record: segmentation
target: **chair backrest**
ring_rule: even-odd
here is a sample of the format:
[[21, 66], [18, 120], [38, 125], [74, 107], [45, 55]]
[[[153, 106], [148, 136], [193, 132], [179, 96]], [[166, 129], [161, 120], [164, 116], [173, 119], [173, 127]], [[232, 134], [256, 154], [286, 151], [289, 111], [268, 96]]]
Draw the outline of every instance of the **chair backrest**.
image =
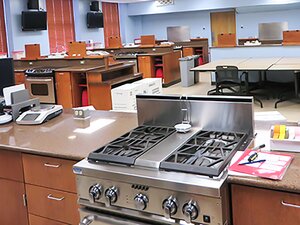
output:
[[240, 83], [241, 81], [239, 76], [238, 69], [236, 66], [217, 66], [216, 69], [216, 82], [219, 83], [229, 82], [232, 83]]

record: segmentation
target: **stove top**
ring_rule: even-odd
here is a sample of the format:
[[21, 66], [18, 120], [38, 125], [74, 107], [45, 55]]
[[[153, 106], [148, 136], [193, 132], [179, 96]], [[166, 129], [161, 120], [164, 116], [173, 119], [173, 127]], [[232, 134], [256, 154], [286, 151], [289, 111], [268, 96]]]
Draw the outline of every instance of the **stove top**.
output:
[[194, 135], [185, 143], [175, 151], [166, 159], [160, 164], [160, 169], [175, 171], [192, 173], [213, 176], [217, 176], [221, 173], [233, 156], [237, 150], [244, 150], [247, 146], [246, 137], [248, 136], [244, 133], [227, 132], [217, 131], [207, 131], [201, 130]]
[[88, 159], [93, 162], [107, 162], [124, 164], [129, 165], [133, 165], [138, 157], [145, 153], [166, 138], [171, 134], [175, 132], [175, 128], [171, 127], [151, 126], [140, 126], [125, 134], [106, 145], [93, 152], [89, 154]]

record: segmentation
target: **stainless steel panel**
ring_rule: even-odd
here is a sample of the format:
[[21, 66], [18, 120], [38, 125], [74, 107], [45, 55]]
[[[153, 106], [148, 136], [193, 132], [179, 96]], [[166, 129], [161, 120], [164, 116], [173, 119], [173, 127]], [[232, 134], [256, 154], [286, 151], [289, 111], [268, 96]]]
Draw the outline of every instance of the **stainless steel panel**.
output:
[[288, 29], [288, 22], [274, 22], [272, 23], [260, 23], [259, 26], [259, 40], [262, 41], [279, 40], [283, 40], [283, 31], [289, 30]]
[[174, 42], [183, 41], [190, 41], [190, 28], [187, 26], [176, 26], [174, 27], [167, 27], [167, 37], [168, 41]]
[[[224, 224], [227, 219], [226, 214], [223, 214], [223, 209], [229, 209], [229, 203], [226, 199], [219, 197], [209, 197], [198, 194], [191, 194], [184, 192], [180, 192], [176, 190], [171, 190], [165, 189], [163, 185], [157, 189], [149, 185], [148, 190], [140, 190], [133, 188], [132, 183], [114, 181], [83, 176], [77, 176], [77, 184], [80, 204], [88, 207], [92, 205], [89, 200], [89, 195], [88, 191], [93, 184], [100, 184], [105, 191], [110, 187], [114, 186], [119, 189], [117, 201], [110, 207], [105, 207], [105, 198], [103, 194], [100, 199], [95, 201], [92, 206], [103, 210], [108, 209], [112, 211], [117, 212], [123, 209], [138, 211], [149, 216], [152, 215], [156, 215], [164, 217], [164, 212], [162, 208], [163, 202], [171, 196], [177, 199], [177, 212], [170, 218], [177, 220], [184, 220], [185, 217], [182, 211], [184, 205], [192, 199], [197, 205], [198, 209], [198, 216], [193, 222], [204, 223], [203, 218], [204, 215], [211, 217], [211, 224]], [[148, 197], [149, 201], [146, 208], [143, 211], [136, 208], [134, 199], [137, 194], [142, 194]], [[138, 216], [140, 214], [134, 214]]]
[[[79, 225], [148, 225], [153, 224], [150, 222], [148, 223], [128, 218], [123, 217], [125, 216], [120, 216], [108, 214], [103, 212], [99, 212], [91, 211], [83, 208], [79, 210], [80, 214], [81, 221]], [[168, 224], [170, 223], [165, 223]]]
[[219, 177], [213, 178], [209, 178], [208, 176], [204, 176], [192, 174], [182, 173], [167, 171], [160, 171], [156, 169], [150, 169], [138, 167], [130, 167], [117, 165], [103, 164], [96, 164], [90, 163], [85, 159], [74, 165], [73, 170], [75, 174], [92, 177], [100, 179], [106, 179], [108, 178], [120, 182], [125, 182], [135, 184], [137, 183], [153, 187], [158, 188], [164, 187], [165, 189], [174, 190], [181, 192], [189, 193], [194, 194], [199, 194], [212, 197], [217, 197], [222, 195], [220, 190], [227, 177], [227, 172], [223, 172]]
[[159, 96], [141, 95], [137, 97], [137, 101], [138, 121], [139, 125], [145, 124], [148, 125], [173, 126], [185, 120], [185, 116], [182, 112], [183, 104], [188, 105], [189, 115], [189, 119], [192, 126], [201, 129], [208, 130], [242, 132], [247, 133], [251, 138], [254, 133], [254, 124], [253, 97], [239, 97], [235, 96], [231, 97], [227, 96], [189, 96], [185, 97], [181, 96], [161, 95]]
[[[41, 103], [49, 103], [54, 104], [56, 103], [55, 90], [54, 78], [52, 77], [38, 77], [26, 76], [25, 81], [26, 88], [28, 89], [31, 96], [39, 99]], [[42, 95], [35, 94], [35, 88], [39, 87], [37, 86], [42, 86], [40, 87], [46, 86], [46, 93]]]

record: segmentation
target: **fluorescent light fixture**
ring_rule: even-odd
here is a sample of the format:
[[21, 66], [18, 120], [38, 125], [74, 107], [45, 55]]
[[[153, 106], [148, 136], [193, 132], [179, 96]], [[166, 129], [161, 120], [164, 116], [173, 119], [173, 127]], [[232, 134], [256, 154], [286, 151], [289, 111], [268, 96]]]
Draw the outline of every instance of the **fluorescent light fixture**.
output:
[[92, 122], [91, 123], [89, 127], [85, 128], [78, 128], [74, 130], [74, 134], [75, 133], [90, 134], [95, 132], [105, 127], [114, 122], [116, 121], [112, 119], [99, 119]]

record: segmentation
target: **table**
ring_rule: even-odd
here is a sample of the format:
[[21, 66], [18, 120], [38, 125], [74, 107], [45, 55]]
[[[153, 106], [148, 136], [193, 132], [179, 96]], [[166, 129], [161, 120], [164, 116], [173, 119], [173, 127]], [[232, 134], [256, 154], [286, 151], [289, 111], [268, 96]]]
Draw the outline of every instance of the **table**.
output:
[[[221, 60], [217, 60], [191, 69], [191, 71], [204, 72], [215, 72], [217, 66], [225, 65], [236, 66], [240, 72], [241, 71], [248, 73], [250, 71], [260, 71], [260, 80], [262, 73], [265, 75], [267, 71], [293, 71], [295, 74], [295, 97], [299, 99], [299, 90], [300, 68], [300, 57], [281, 57], [259, 58], [253, 58], [234, 58]], [[275, 104], [275, 108], [277, 108], [277, 103], [285, 101], [289, 99], [284, 98], [280, 98]]]

